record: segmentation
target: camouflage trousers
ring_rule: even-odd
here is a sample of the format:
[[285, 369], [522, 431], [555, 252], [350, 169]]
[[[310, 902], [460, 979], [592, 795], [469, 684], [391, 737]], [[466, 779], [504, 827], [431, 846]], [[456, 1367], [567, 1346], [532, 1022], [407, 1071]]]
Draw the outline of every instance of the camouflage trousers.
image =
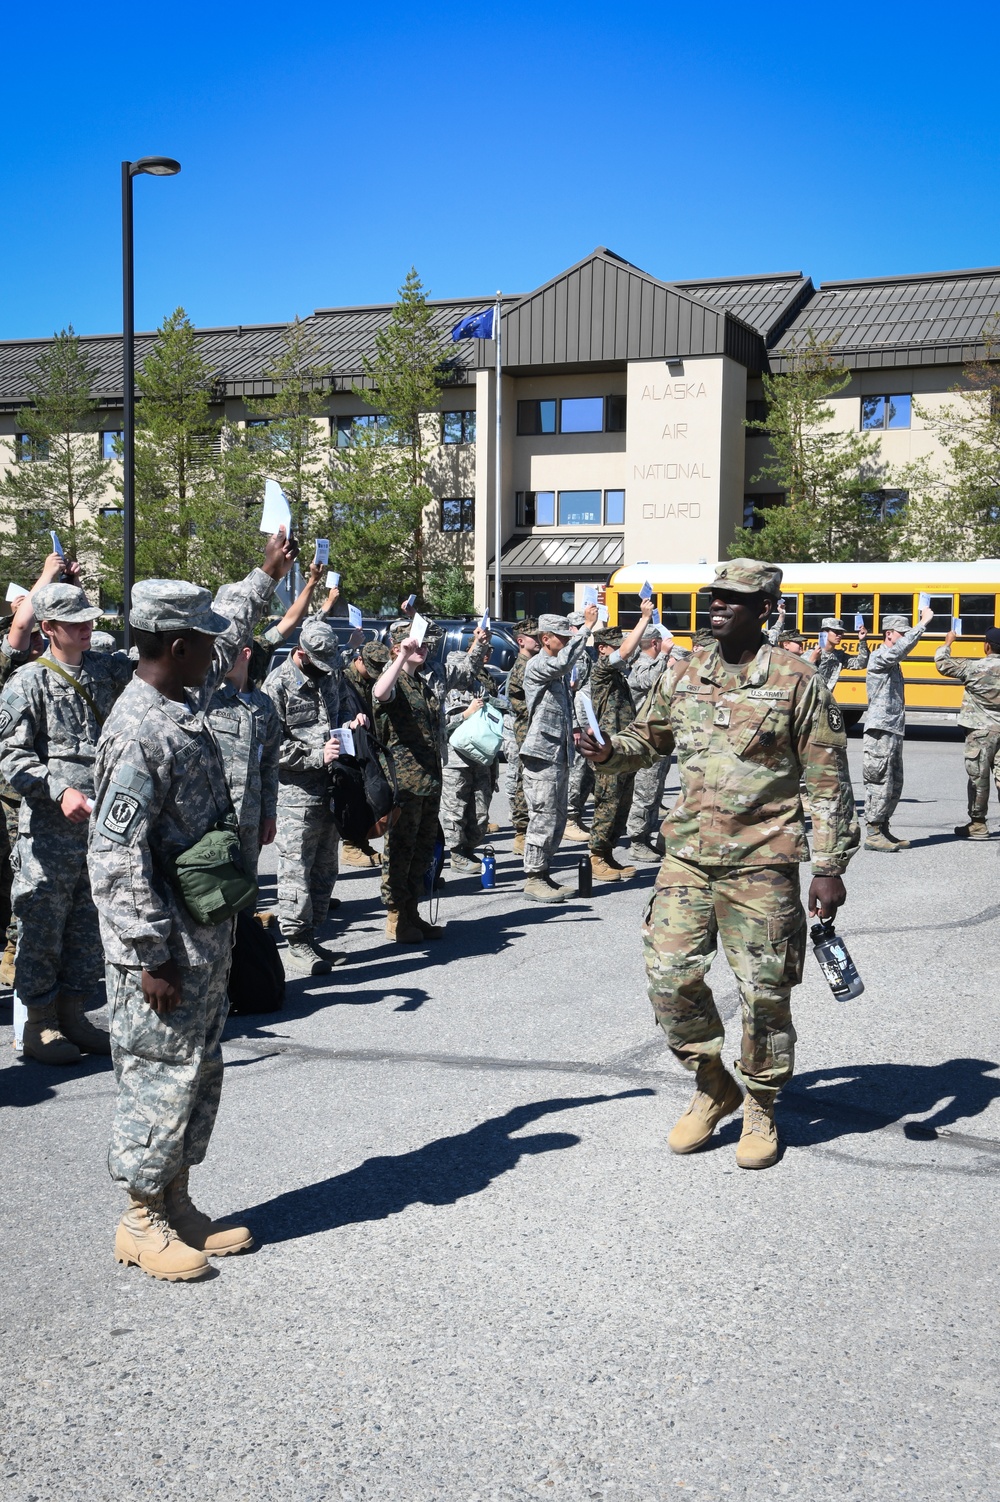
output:
[[87, 862], [88, 825], [70, 823], [53, 803], [52, 810], [30, 808], [27, 830], [19, 835], [13, 858], [12, 906], [18, 925], [15, 986], [23, 1005], [44, 1006], [62, 990], [89, 997], [104, 976], [104, 962], [97, 913], [92, 899]]
[[311, 934], [326, 921], [333, 890], [338, 875], [340, 834], [326, 798], [303, 804], [290, 805], [279, 798], [276, 839], [278, 862], [277, 892], [279, 921], [283, 936], [289, 941], [299, 934]]
[[440, 816], [446, 846], [450, 849], [471, 851], [486, 838], [489, 820], [490, 804], [495, 783], [496, 766], [462, 765], [449, 765], [443, 768]]
[[575, 757], [569, 772], [567, 804], [567, 817], [578, 824], [582, 823], [588, 799], [595, 789], [595, 774], [592, 764], [585, 758], [579, 755]]
[[11, 893], [14, 870], [14, 851], [17, 844], [21, 797], [6, 783], [0, 797], [0, 806], [3, 816], [4, 833], [0, 840], [0, 845], [6, 842], [6, 850], [0, 856], [0, 935], [6, 943], [16, 943], [17, 923], [11, 903]]
[[791, 1018], [790, 992], [801, 981], [806, 939], [806, 920], [800, 897], [797, 866], [702, 867], [666, 855], [644, 921], [642, 933], [650, 996], [656, 1020], [665, 1032], [674, 1055], [689, 1069], [721, 1055], [725, 1029], [705, 978], [721, 937], [725, 955], [738, 981], [742, 1002], [742, 1046], [735, 1068], [749, 1088], [759, 1095], [774, 1094], [793, 1073], [795, 1033]]
[[867, 824], [883, 825], [889, 822], [898, 805], [903, 790], [903, 737], [883, 730], [865, 730], [863, 737], [863, 777], [865, 792], [865, 819]]
[[431, 865], [438, 833], [439, 795], [425, 797], [413, 796], [402, 799], [399, 806], [399, 817], [384, 839], [381, 889], [382, 901], [388, 911], [404, 911], [409, 904], [418, 903], [427, 895], [424, 878]]
[[155, 1012], [142, 997], [141, 970], [108, 964], [106, 977], [112, 1056], [118, 1088], [108, 1159], [111, 1177], [142, 1196], [161, 1192], [181, 1170], [203, 1162], [217, 1115], [223, 1080], [221, 1037], [228, 1010], [227, 984], [232, 952], [229, 948], [211, 965], [180, 969], [181, 1004], [163, 1017]]
[[570, 770], [566, 762], [552, 764], [538, 758], [521, 756], [522, 783], [529, 815], [529, 822], [525, 836], [524, 859], [525, 876], [529, 877], [548, 873], [551, 857], [560, 846], [567, 819], [567, 793]]
[[968, 779], [968, 805], [970, 820], [985, 821], [988, 814], [991, 784], [995, 784], [1000, 798], [1000, 729], [983, 729], [971, 729], [966, 732], [965, 749], [965, 766]]
[[640, 768], [635, 777], [632, 801], [625, 832], [629, 838], [649, 843], [661, 824], [660, 811], [666, 779], [670, 763], [670, 757], [661, 757], [656, 760], [652, 766]]
[[609, 855], [619, 841], [624, 837], [633, 796], [634, 773], [622, 774], [604, 773], [597, 771], [595, 775], [594, 807], [591, 826], [589, 846], [592, 852]]
[[505, 790], [509, 803], [512, 825], [516, 834], [524, 835], [528, 829], [529, 815], [522, 782], [519, 744], [514, 740], [504, 742], [506, 762]]

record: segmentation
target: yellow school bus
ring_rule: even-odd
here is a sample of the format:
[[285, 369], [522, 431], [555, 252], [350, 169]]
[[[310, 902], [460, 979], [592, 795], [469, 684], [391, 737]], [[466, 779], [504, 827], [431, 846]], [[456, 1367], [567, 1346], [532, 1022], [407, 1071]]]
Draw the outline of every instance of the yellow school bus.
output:
[[[982, 657], [984, 630], [1000, 622], [1000, 559], [970, 563], [790, 564], [782, 567], [787, 629], [798, 628], [815, 646], [823, 616], [840, 616], [848, 629], [840, 647], [850, 653], [857, 651], [856, 614], [863, 618], [872, 647], [881, 639], [881, 620], [888, 615], [901, 615], [916, 624], [921, 594], [927, 595], [935, 617], [911, 654], [902, 663], [907, 708], [924, 712], [954, 713], [959, 708], [963, 686], [936, 673], [933, 654], [956, 616], [962, 620], [962, 636], [951, 649], [956, 656]], [[610, 622], [627, 628], [638, 620], [641, 588], [646, 580], [652, 586], [662, 623], [671, 629], [680, 644], [689, 645], [694, 631], [708, 625], [708, 592], [698, 592], [715, 577], [714, 565], [665, 565], [649, 562], [617, 570], [605, 592]], [[834, 696], [853, 720], [866, 706], [865, 671], [843, 671]]]

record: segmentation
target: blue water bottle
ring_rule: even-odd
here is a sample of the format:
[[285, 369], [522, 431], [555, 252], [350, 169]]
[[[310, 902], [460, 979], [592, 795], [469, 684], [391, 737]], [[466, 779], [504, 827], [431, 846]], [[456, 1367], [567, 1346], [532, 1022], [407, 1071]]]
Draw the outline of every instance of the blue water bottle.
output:
[[483, 890], [491, 890], [496, 888], [496, 859], [493, 847], [487, 846], [484, 851], [481, 866], [481, 885]]

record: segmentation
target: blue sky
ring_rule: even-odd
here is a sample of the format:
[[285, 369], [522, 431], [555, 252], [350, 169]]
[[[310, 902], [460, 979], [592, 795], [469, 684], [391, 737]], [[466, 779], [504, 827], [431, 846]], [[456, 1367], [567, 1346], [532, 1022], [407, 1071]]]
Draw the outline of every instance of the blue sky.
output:
[[1000, 264], [1000, 160], [993, 89], [1000, 6], [949, 8], [924, 3], [817, 7], [769, 3], [550, 4], [272, 5], [71, 6], [55, 0], [45, 8], [45, 29], [11, 41], [1, 99], [0, 339], [45, 335], [71, 322], [83, 334], [120, 329], [120, 160], [148, 154], [175, 155], [184, 167], [177, 179], [136, 181], [136, 323], [149, 329], [179, 303], [199, 326], [281, 321], [319, 306], [389, 301], [412, 263], [433, 297], [528, 291], [603, 243], [663, 280], [800, 268], [819, 280]]

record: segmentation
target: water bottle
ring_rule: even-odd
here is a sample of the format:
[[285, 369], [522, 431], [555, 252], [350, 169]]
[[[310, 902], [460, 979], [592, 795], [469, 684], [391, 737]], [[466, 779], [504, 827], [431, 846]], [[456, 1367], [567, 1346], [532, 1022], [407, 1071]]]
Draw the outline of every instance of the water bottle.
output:
[[818, 963], [836, 999], [842, 1001], [860, 996], [865, 988], [843, 939], [836, 935], [833, 917], [819, 920], [811, 927], [810, 934]]
[[578, 864], [578, 896], [583, 897], [592, 897], [593, 883], [592, 863], [589, 855], [582, 855]]
[[486, 846], [483, 855], [481, 865], [481, 886], [483, 890], [491, 890], [496, 888], [496, 861], [494, 849], [490, 846]]

